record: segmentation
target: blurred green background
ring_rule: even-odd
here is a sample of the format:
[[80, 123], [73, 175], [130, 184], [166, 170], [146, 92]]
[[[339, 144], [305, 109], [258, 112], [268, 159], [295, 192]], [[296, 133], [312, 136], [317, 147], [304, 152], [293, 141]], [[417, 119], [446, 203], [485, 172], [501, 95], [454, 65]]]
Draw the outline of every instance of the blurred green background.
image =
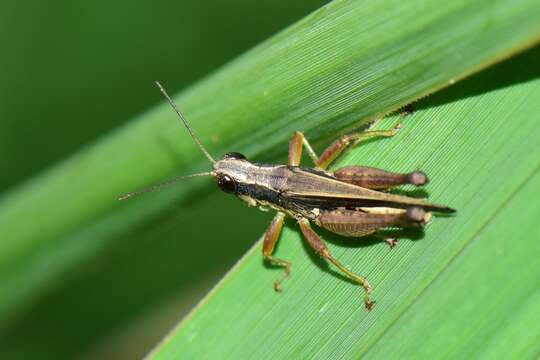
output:
[[[173, 95], [182, 91], [239, 55], [327, 2], [319, 1], [282, 2], [216, 1], [206, 5], [194, 1], [136, 4], [125, 2], [0, 2], [2, 53], [0, 57], [0, 147], [2, 163], [0, 182], [0, 359], [111, 359], [140, 358], [157, 343], [260, 236], [272, 214], [257, 212], [219, 192], [210, 179], [199, 179], [122, 204], [115, 200], [119, 192], [133, 190], [124, 184], [141, 184], [202, 165], [201, 156], [152, 82], [159, 78]], [[278, 43], [278, 52], [260, 52], [257, 58], [244, 57], [241, 61], [258, 65], [245, 71], [239, 89], [224, 85], [237, 81], [234, 63], [227, 74], [205, 88], [211, 96], [201, 96], [201, 85], [180, 101], [189, 114], [195, 108], [195, 129], [211, 124], [207, 145], [212, 149], [242, 150], [242, 134], [250, 133], [254, 147], [281, 132], [257, 154], [257, 160], [285, 158], [285, 134], [303, 126], [287, 119], [322, 120], [320, 114], [328, 116], [325, 128], [316, 126], [315, 143], [327, 139], [359, 117], [352, 106], [361, 107], [365, 120], [379, 110], [394, 109], [436, 85], [453, 83], [457, 75], [497, 56], [538, 42], [537, 15], [540, 11], [533, 0], [472, 3], [465, 0], [449, 3], [429, 16], [418, 16], [418, 9], [399, 0], [367, 3], [343, 0], [334, 4], [333, 20], [344, 19], [339, 38], [332, 36], [333, 22], [328, 20], [328, 8], [305, 20], [305, 35]], [[418, 113], [496, 90], [505, 90], [538, 79], [538, 47], [417, 103]], [[263, 311], [268, 321], [276, 321], [255, 291], [250, 293], [253, 301], [245, 304], [246, 294], [229, 286], [225, 305], [206, 312], [216, 339], [228, 330], [235, 348], [238, 332], [231, 332], [230, 307]], [[368, 44], [375, 49], [389, 39], [397, 40], [394, 46], [380, 48], [379, 59], [366, 52], [365, 60], [385, 69], [392, 91], [371, 102], [375, 95], [354, 74], [366, 75], [354, 51]], [[488, 116], [481, 123], [470, 122], [468, 115], [459, 117], [483, 142], [482, 123], [498, 134], [493, 146], [508, 144], [505, 132], [495, 131], [497, 124], [520, 126], [520, 119], [533, 128], [537, 102], [530, 101], [525, 112], [512, 113], [512, 123], [488, 106], [482, 108]], [[307, 39], [320, 36], [351, 57], [334, 55], [337, 66], [305, 68], [305, 53], [297, 50], [295, 67], [290, 67], [290, 44], [302, 51]], [[275, 93], [286, 94], [288, 83], [319, 91], [317, 99], [300, 90], [295, 98], [305, 100], [301, 111], [290, 111], [292, 98], [280, 96], [268, 102], [266, 87], [283, 69], [309, 77], [310, 82], [286, 81], [273, 83]], [[330, 98], [325, 88], [316, 88], [322, 71], [331, 78], [337, 69], [350, 87], [341, 86]], [[271, 305], [276, 295], [248, 269], [246, 278]], [[361, 88], [360, 101], [341, 108], [340, 125], [333, 121], [345, 90], [356, 96]], [[332, 60], [320, 42], [312, 41], [309, 54], [312, 60]], [[413, 64], [404, 78], [402, 68], [387, 67], [393, 56]], [[371, 29], [391, 36], [365, 42], [362, 37]], [[500, 174], [517, 184], [520, 174], [503, 167]], [[266, 326], [264, 333], [252, 332], [251, 336], [272, 339], [274, 326]], [[417, 71], [424, 84], [416, 90], [408, 81]], [[262, 258], [251, 255], [251, 264], [263, 274]], [[506, 160], [503, 150], [488, 163], [492, 167]], [[260, 323], [259, 311], [254, 312], [246, 329]], [[460, 141], [482, 145], [475, 136], [463, 135]], [[218, 351], [222, 349], [200, 335], [198, 341]], [[234, 112], [227, 113], [225, 104], [240, 100]], [[404, 22], [416, 36], [400, 42], [406, 35]], [[536, 139], [531, 131], [530, 142], [519, 143], [521, 152]], [[434, 10], [444, 1], [424, 0]], [[364, 31], [348, 31], [356, 23], [362, 23]], [[529, 232], [524, 228], [522, 233], [513, 235], [526, 241]], [[240, 119], [251, 127], [236, 127], [235, 119]], [[478, 216], [478, 207], [470, 208], [470, 219]], [[458, 222], [465, 229], [472, 229], [473, 222]], [[522, 168], [533, 166], [530, 161], [521, 161]], [[378, 26], [388, 19], [402, 21]], [[486, 158], [478, 145], [480, 163]], [[363, 323], [351, 320], [359, 329], [371, 319]], [[344, 16], [347, 6], [357, 10]], [[405, 307], [407, 295], [397, 300]], [[297, 311], [285, 304], [288, 311], [280, 316]], [[191, 145], [194, 152], [180, 153]], [[454, 49], [466, 49], [469, 57]], [[485, 191], [474, 192], [480, 200]], [[265, 119], [275, 119], [264, 128]], [[266, 77], [255, 77], [268, 69]], [[393, 314], [404, 314], [398, 306]], [[311, 328], [320, 337], [325, 333]], [[442, 128], [439, 139], [447, 136]], [[183, 350], [174, 346], [175, 355]], [[432, 45], [424, 48], [429, 37]], [[341, 293], [347, 301], [349, 292]]]
[[[24, 2], [6, 1], [0, 2], [0, 148], [0, 197], [85, 145], [163, 100], [151, 82], [160, 79], [172, 94], [210, 73], [224, 63], [328, 2], [319, 0], [287, 2], [242, 0], [202, 2], [192, 0], [143, 2], [67, 1], [46, 2], [32, 0]], [[158, 224], [151, 232], [133, 228], [132, 236], [120, 236], [114, 243], [55, 283], [53, 288], [43, 289], [38, 297], [0, 329], [0, 357], [5, 359], [30, 358], [136, 358], [147, 352], [166, 332], [260, 235], [270, 215], [252, 211], [216, 192], [201, 191], [193, 197], [193, 212], [187, 216], [175, 214], [174, 209], [154, 221]], [[184, 237], [203, 237], [218, 226], [223, 237], [234, 241], [212, 243], [202, 252], [190, 252], [189, 244], [174, 240], [181, 231]], [[188, 226], [192, 219], [207, 216], [212, 216], [212, 227], [192, 229]]]

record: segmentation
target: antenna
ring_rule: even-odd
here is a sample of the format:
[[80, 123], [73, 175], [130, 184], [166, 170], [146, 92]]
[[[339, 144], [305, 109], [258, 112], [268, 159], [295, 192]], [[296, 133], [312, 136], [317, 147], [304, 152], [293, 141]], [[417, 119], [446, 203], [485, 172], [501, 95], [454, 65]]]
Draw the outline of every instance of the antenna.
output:
[[134, 192], [127, 193], [119, 197], [118, 200], [126, 200], [135, 196], [169, 186], [177, 182], [177, 181], [189, 178], [203, 176], [214, 176], [214, 172], [206, 172], [202, 173], [198, 173], [185, 176], [182, 176], [171, 179], [164, 182], [159, 183], [146, 188], [141, 189]]
[[214, 164], [216, 162], [214, 159], [204, 147], [199, 139], [195, 134], [184, 115], [179, 109], [174, 102], [160, 83], [156, 80], [156, 84], [161, 92], [168, 101], [179, 117], [187, 129], [193, 139], [198, 145], [207, 158]]

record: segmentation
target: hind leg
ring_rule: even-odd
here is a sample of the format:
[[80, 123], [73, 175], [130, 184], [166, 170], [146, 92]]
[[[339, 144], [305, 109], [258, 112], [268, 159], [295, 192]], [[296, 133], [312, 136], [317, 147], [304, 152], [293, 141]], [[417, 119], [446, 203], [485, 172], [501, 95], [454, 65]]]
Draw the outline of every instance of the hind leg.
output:
[[389, 238], [375, 233], [382, 229], [392, 227], [423, 227], [431, 218], [431, 214], [419, 207], [412, 207], [408, 209], [378, 208], [363, 208], [356, 210], [341, 209], [343, 210], [322, 211], [315, 221], [317, 225], [339, 235], [350, 237], [360, 237], [370, 235], [377, 237], [383, 240], [392, 248], [397, 244], [396, 238]]
[[339, 180], [366, 188], [377, 190], [388, 190], [399, 185], [410, 184], [417, 186], [422, 186], [428, 183], [429, 181], [426, 174], [420, 171], [416, 171], [409, 173], [395, 173], [376, 168], [364, 166], [347, 166], [334, 171], [333, 176]]
[[305, 147], [308, 154], [318, 169], [324, 170], [347, 148], [352, 145], [356, 145], [360, 142], [377, 137], [390, 137], [396, 134], [401, 126], [399, 122], [391, 130], [372, 130], [344, 135], [327, 147], [320, 157], [318, 157], [302, 132], [295, 132], [289, 146], [289, 165], [299, 166], [302, 152], [302, 147]]

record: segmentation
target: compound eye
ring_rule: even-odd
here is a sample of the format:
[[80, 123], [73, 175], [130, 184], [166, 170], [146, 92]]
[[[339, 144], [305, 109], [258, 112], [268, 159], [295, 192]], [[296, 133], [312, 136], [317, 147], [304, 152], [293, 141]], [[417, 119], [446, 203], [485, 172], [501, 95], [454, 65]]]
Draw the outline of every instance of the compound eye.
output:
[[230, 177], [227, 175], [217, 175], [216, 178], [217, 183], [221, 190], [227, 193], [235, 193], [236, 191], [236, 184], [234, 180]]
[[244, 155], [237, 152], [229, 152], [223, 156], [223, 159], [236, 159], [243, 160], [247, 158]]

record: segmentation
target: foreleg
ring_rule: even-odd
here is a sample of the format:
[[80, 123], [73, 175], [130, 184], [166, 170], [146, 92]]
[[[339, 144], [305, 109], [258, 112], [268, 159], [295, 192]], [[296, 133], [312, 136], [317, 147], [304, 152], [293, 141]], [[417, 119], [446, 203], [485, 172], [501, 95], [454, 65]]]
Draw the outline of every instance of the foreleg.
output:
[[285, 260], [273, 257], [272, 255], [276, 244], [278, 240], [281, 233], [284, 220], [285, 214], [279, 211], [275, 216], [266, 232], [264, 236], [263, 245], [263, 256], [266, 261], [273, 265], [285, 268], [284, 273], [281, 280], [275, 281], [274, 286], [275, 291], [281, 291], [281, 281], [282, 279], [286, 277], [290, 274], [291, 268], [291, 263]]

